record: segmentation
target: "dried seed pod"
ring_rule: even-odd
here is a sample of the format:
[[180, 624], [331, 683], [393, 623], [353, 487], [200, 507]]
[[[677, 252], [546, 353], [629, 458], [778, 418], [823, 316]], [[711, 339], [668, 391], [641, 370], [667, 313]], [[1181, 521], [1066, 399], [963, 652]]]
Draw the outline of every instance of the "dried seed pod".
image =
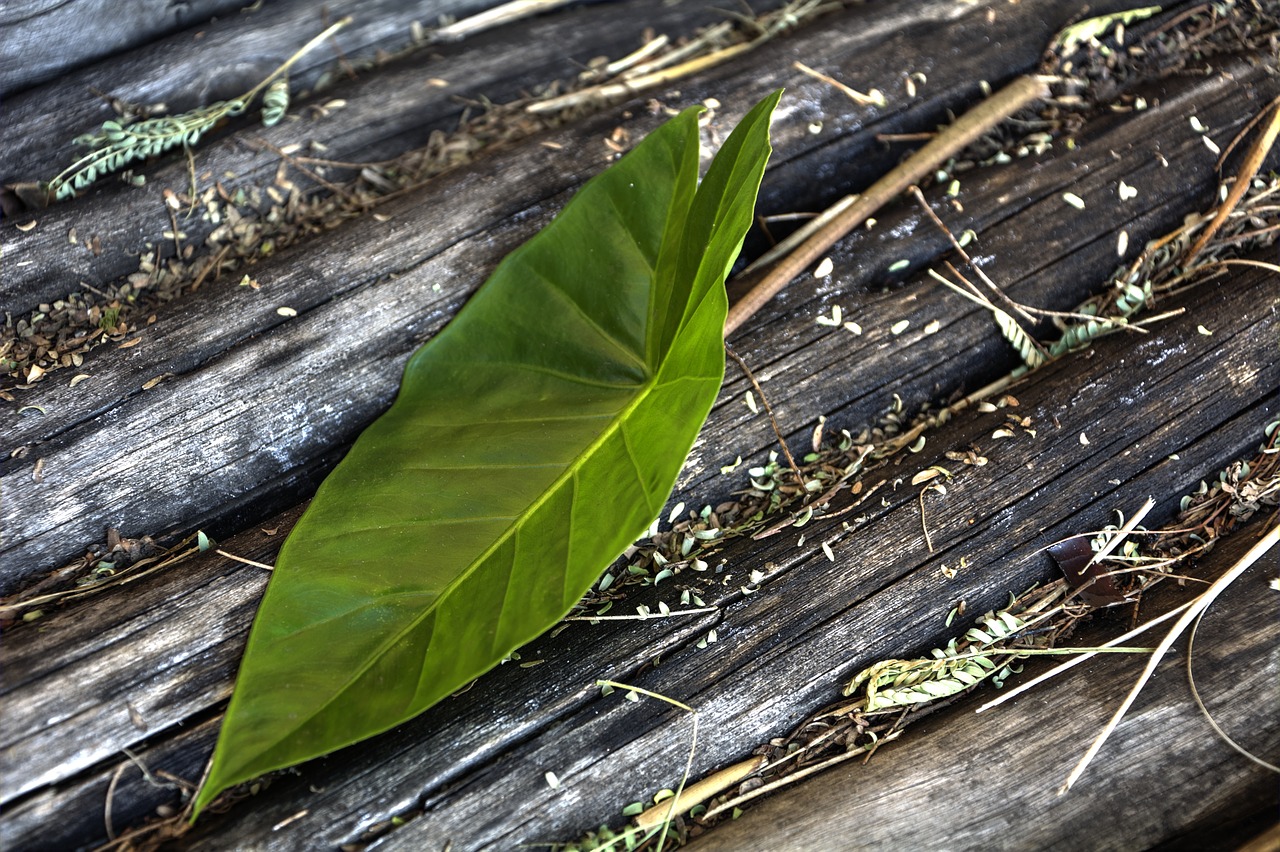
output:
[[263, 105], [261, 111], [263, 125], [269, 127], [273, 126], [283, 119], [289, 106], [290, 100], [289, 86], [287, 76], [282, 76], [271, 83], [263, 97]]

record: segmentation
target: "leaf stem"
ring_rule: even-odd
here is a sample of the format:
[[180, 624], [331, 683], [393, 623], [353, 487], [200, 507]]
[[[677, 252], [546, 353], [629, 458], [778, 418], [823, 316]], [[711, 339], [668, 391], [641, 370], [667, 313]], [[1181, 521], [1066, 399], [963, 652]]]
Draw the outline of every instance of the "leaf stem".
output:
[[246, 105], [271, 82], [285, 72], [302, 57], [323, 41], [353, 21], [352, 16], [347, 16], [339, 20], [311, 39], [288, 58], [254, 87], [236, 99], [243, 101]]

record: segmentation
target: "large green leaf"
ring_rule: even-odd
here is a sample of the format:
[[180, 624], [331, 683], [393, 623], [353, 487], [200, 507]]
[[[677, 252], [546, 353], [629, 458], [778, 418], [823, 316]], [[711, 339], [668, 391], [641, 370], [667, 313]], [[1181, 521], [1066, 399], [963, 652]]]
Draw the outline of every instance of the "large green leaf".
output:
[[768, 126], [777, 92], [745, 116], [698, 186], [698, 108], [686, 110], [653, 133], [611, 169], [590, 181], [548, 227], [506, 258], [447, 327], [411, 357], [395, 405], [369, 427], [326, 481], [282, 548], [251, 634], [206, 784], [197, 796], [196, 813], [225, 787], [343, 747], [402, 723], [475, 678], [562, 618], [607, 566], [657, 515], [718, 392], [724, 369], [722, 332], [727, 306], [723, 283], [749, 225], [769, 149]]

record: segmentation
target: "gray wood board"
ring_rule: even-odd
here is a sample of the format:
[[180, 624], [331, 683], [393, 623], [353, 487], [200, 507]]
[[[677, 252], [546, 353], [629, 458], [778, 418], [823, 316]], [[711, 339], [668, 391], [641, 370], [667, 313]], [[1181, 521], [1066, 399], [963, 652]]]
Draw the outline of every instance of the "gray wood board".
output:
[[[433, 131], [454, 131], [468, 102], [506, 102], [519, 97], [524, 89], [575, 76], [590, 59], [600, 55], [621, 56], [638, 47], [647, 26], [677, 38], [690, 35], [699, 27], [725, 18], [712, 0], [667, 5], [658, 0], [639, 0], [623, 4], [593, 4], [484, 33], [460, 43], [436, 45], [350, 80], [343, 79], [314, 99], [295, 98], [288, 118], [273, 129], [259, 125], [255, 111], [225, 134], [206, 137], [193, 151], [201, 193], [215, 181], [230, 195], [238, 188], [271, 186], [281, 159], [263, 145], [283, 149], [293, 145], [323, 145], [323, 158], [343, 162], [379, 162], [424, 145]], [[12, 274], [0, 278], [0, 308], [18, 316], [88, 287], [100, 289], [138, 269], [140, 255], [173, 257], [173, 239], [162, 236], [174, 228], [164, 199], [167, 191], [186, 198], [191, 181], [188, 159], [179, 150], [152, 163], [133, 165], [133, 171], [148, 177], [143, 188], [127, 186], [114, 177], [104, 177], [77, 199], [13, 217], [9, 227], [0, 227], [0, 244], [15, 260]], [[29, 176], [52, 177], [78, 157], [50, 128], [42, 128], [41, 163]], [[177, 219], [184, 246], [202, 246], [216, 226], [200, 205], [192, 216], [180, 209]], [[354, 172], [315, 165], [308, 167], [329, 180], [348, 180]], [[312, 192], [317, 186], [304, 172], [290, 167], [289, 179]], [[307, 109], [309, 99], [313, 106], [340, 100], [346, 105], [320, 113]], [[23, 232], [15, 227], [33, 222], [36, 228]], [[77, 233], [77, 242], [69, 245], [70, 232]]]
[[177, 3], [161, 0], [75, 0], [67, 3], [55, 0], [11, 0], [0, 13], [0, 41], [6, 48], [0, 55], [0, 97], [7, 98], [31, 86], [52, 79], [77, 67], [148, 43], [186, 28], [207, 22], [215, 16], [232, 15], [249, 4], [243, 0], [193, 0]]
[[[675, 782], [684, 763], [688, 729], [682, 715], [663, 705], [601, 698], [590, 684], [598, 677], [615, 677], [698, 706], [703, 732], [695, 775], [736, 760], [832, 700], [851, 673], [878, 659], [915, 654], [946, 642], [945, 612], [961, 598], [975, 614], [1052, 575], [1043, 545], [1108, 522], [1114, 509], [1130, 512], [1150, 493], [1161, 498], [1152, 523], [1166, 521], [1180, 497], [1230, 461], [1254, 453], [1264, 424], [1280, 414], [1280, 369], [1271, 353], [1277, 328], [1266, 274], [1253, 269], [1171, 303], [1189, 310], [1146, 337], [1114, 337], [1046, 369], [1015, 391], [1039, 434], [994, 441], [1004, 413], [962, 416], [933, 437], [923, 452], [883, 475], [905, 477], [943, 459], [943, 452], [977, 444], [992, 463], [961, 472], [928, 511], [935, 553], [925, 550], [914, 488], [887, 490], [850, 531], [837, 520], [810, 522], [803, 547], [795, 531], [760, 542], [734, 541], [722, 552], [726, 572], [679, 577], [723, 611], [713, 618], [576, 626], [523, 648], [523, 658], [547, 661], [532, 670], [504, 666], [463, 694], [381, 738], [286, 773], [259, 795], [202, 825], [186, 845], [202, 849], [328, 847], [363, 839], [365, 830], [397, 816], [406, 823], [379, 842], [379, 848], [513, 848], [522, 843], [565, 838], [618, 816], [619, 807]], [[24, 758], [22, 779], [46, 766], [69, 779], [15, 800], [3, 824], [33, 846], [48, 829], [40, 816], [81, 813], [69, 801], [88, 807], [79, 830], [101, 831], [97, 803], [119, 762], [107, 757], [122, 745], [162, 742], [139, 753], [151, 770], [199, 766], [190, 753], [210, 747], [209, 727], [180, 733], [184, 678], [202, 681], [196, 701], [213, 709], [225, 690], [262, 575], [210, 558], [162, 577], [120, 602], [110, 596], [49, 617], [43, 630], [14, 631], [7, 669], [20, 686], [5, 710], [27, 720], [27, 741], [6, 746], [6, 761]], [[54, 702], [72, 677], [101, 705], [41, 732], [38, 700]], [[1134, 820], [1118, 848], [1152, 845], [1180, 830]], [[283, 530], [270, 537], [252, 533], [224, 545], [232, 552], [267, 561]], [[163, 796], [128, 768], [116, 790], [116, 804]], [[1275, 725], [1265, 702], [1242, 702], [1234, 723], [1271, 731]], [[1241, 767], [1216, 760], [1199, 766], [1229, 789]], [[738, 589], [754, 567], [768, 573], [760, 592], [744, 596]], [[1005, 823], [994, 821], [966, 847], [1000, 840]], [[673, 586], [633, 598], [628, 604], [676, 598]], [[970, 567], [950, 581], [938, 569], [963, 557]], [[714, 625], [720, 641], [701, 650], [692, 643]], [[1114, 761], [1097, 766], [1097, 784], [1126, 764]], [[74, 755], [48, 751], [70, 737], [80, 746]], [[132, 701], [150, 734], [130, 722], [126, 698]], [[999, 743], [1024, 733], [1019, 727], [987, 734]], [[565, 786], [552, 792], [542, 776], [554, 770]], [[1040, 764], [1029, 764], [1024, 783], [1041, 782]], [[1164, 750], [1167, 760], [1183, 762], [1186, 751]], [[1195, 331], [1205, 321], [1215, 326], [1212, 339]], [[1052, 816], [1036, 830], [1053, 833]], [[61, 672], [59, 662], [81, 657]]]
[[[340, 0], [320, 6], [305, 0], [260, 3], [256, 9], [209, 22], [62, 74], [59, 78], [6, 98], [6, 120], [0, 128], [0, 149], [6, 152], [0, 164], [0, 184], [50, 179], [77, 156], [71, 140], [115, 116], [109, 106], [89, 92], [90, 87], [141, 105], [165, 103], [173, 113], [242, 94], [328, 25], [349, 14], [354, 20], [332, 40], [308, 53], [290, 71], [291, 86], [299, 93], [339, 78], [347, 72], [338, 66], [335, 44], [348, 68], [371, 64], [380, 53], [393, 53], [412, 45], [411, 26], [416, 20], [429, 29], [444, 15], [463, 18], [498, 4], [488, 0]], [[36, 36], [17, 31], [14, 36], [24, 58]], [[58, 38], [58, 31], [41, 32], [40, 37]]]
[[[1187, 684], [1185, 636], [1160, 666], [1135, 706], [1081, 779], [1065, 797], [1056, 793], [1093, 737], [1114, 712], [1147, 660], [1104, 655], [1010, 703], [978, 716], [971, 711], [980, 702], [968, 700], [909, 729], [901, 742], [884, 747], [866, 766], [854, 760], [746, 810], [738, 820], [719, 826], [689, 848], [701, 852], [758, 848], [763, 837], [771, 848], [807, 849], [870, 848], [1049, 850], [1146, 848], [1161, 843], [1188, 849], [1236, 849], [1247, 837], [1223, 828], [1239, 818], [1256, 831], [1272, 822], [1280, 801], [1273, 775], [1249, 762], [1216, 736], [1194, 704]], [[1274, 570], [1264, 562], [1247, 571], [1208, 611], [1198, 631], [1193, 660], [1197, 688], [1217, 723], [1245, 748], [1274, 764], [1280, 759], [1280, 731], [1266, 687], [1280, 677], [1280, 625], [1265, 587]], [[1221, 573], [1258, 538], [1257, 523], [1202, 560], [1213, 576]], [[1111, 636], [1095, 627], [1072, 640], [1074, 645], [1104, 641]], [[1155, 612], [1187, 593], [1152, 595]], [[1028, 666], [1024, 679], [1050, 666], [1044, 662]], [[1128, 626], [1109, 617], [1111, 635]], [[1152, 637], [1131, 644], [1155, 644]]]
[[[1050, 573], [1035, 549], [1063, 535], [1097, 527], [1154, 492], [1167, 519], [1180, 494], [1255, 447], [1261, 425], [1277, 415], [1274, 298], [1264, 274], [1251, 271], [1182, 299], [1192, 312], [1143, 339], [1117, 338], [1047, 369], [1017, 393], [1041, 433], [1005, 444], [989, 439], [1000, 417], [966, 417], [937, 434], [901, 475], [941, 460], [942, 451], [979, 442], [994, 464], [961, 478], [929, 515], [938, 554], [925, 554], [913, 490], [898, 489], [854, 532], [816, 525], [803, 549], [792, 536], [729, 548], [727, 573], [687, 579], [721, 614], [627, 625], [578, 626], [534, 643], [524, 655], [548, 661], [533, 670], [507, 666], [395, 732], [280, 777], [261, 795], [202, 825], [186, 846], [289, 849], [349, 842], [396, 815], [409, 821], [377, 844], [391, 848], [512, 846], [529, 840], [568, 839], [677, 778], [687, 747], [685, 720], [664, 705], [604, 701], [590, 685], [599, 676], [632, 680], [700, 706], [709, 731], [697, 773], [732, 761], [831, 699], [844, 678], [866, 663], [943, 643], [945, 610], [962, 596], [976, 613]], [[7, 578], [16, 588], [114, 524], [129, 534], [154, 533], [168, 522], [187, 529], [258, 492], [292, 504], [310, 494], [298, 471], [316, 469], [389, 400], [403, 357], [444, 321], [497, 258], [530, 234], [605, 157], [596, 140], [618, 121], [610, 116], [542, 138], [567, 145], [559, 157], [534, 144], [496, 153], [393, 209], [390, 223], [355, 223], [260, 267], [263, 294], [229, 289], [182, 300], [156, 321], [162, 332], [133, 349], [102, 351], [89, 367], [109, 390], [86, 405], [71, 395], [51, 397], [55, 428], [36, 432], [27, 458], [6, 467], [6, 530], [56, 504], [30, 484], [35, 458], [62, 481], [57, 500], [85, 488], [88, 521]], [[195, 780], [209, 749], [264, 576], [258, 570], [209, 556], [11, 631], [0, 649], [5, 669], [0, 834], [6, 847], [62, 849], [101, 840], [106, 789], [128, 747], [149, 767]], [[1225, 143], [1277, 86], [1245, 61], [1222, 61], [1213, 73], [1150, 90], [1154, 110], [1096, 121], [1078, 148], [963, 177], [966, 220], [932, 197], [953, 230], [977, 229], [983, 263], [1018, 299], [1065, 308], [1096, 287], [1115, 263], [1114, 233], [1128, 227], [1134, 247], [1214, 202], [1213, 158], [1186, 121], [1193, 112]], [[940, 292], [917, 272], [945, 249], [906, 204], [834, 251], [830, 280], [800, 279], [733, 341], [757, 371], [797, 447], [819, 412], [854, 430], [872, 421], [896, 390], [913, 405], [1006, 372], [1013, 364], [987, 316]], [[785, 83], [803, 106], [781, 116], [764, 212], [785, 212], [826, 203], [858, 181], [830, 167], [834, 150], [873, 149], [874, 121], [849, 118], [853, 142], [810, 145], [809, 121], [847, 111], [826, 88], [789, 70], [789, 51], [819, 47], [796, 37], [680, 88], [690, 101], [735, 91], [720, 128], [773, 86]], [[773, 435], [741, 402], [747, 386], [731, 367], [726, 387], [677, 492], [690, 505], [719, 502], [742, 483], [719, 476], [719, 465], [768, 451]], [[113, 825], [128, 826], [177, 796], [125, 765], [114, 795]], [[931, 67], [931, 81], [962, 71], [942, 97], [926, 99], [895, 128], [972, 100], [978, 65]], [[231, 552], [269, 562], [290, 521], [271, 517], [223, 545]], [[903, 60], [869, 71], [847, 44], [822, 68], [844, 79], [899, 79]], [[865, 327], [861, 338], [813, 323], [836, 302]], [[753, 567], [770, 572], [762, 592], [745, 597], [736, 590]], [[976, 568], [947, 583], [936, 568], [963, 555]], [[1114, 200], [1120, 176], [1141, 191], [1127, 206]], [[904, 283], [884, 271], [903, 255], [914, 264]], [[1083, 215], [1061, 201], [1067, 187], [1088, 201]], [[1130, 837], [1136, 845], [1160, 841], [1143, 822]], [[703, 651], [692, 646], [713, 625], [721, 640]], [[636, 137], [655, 124], [642, 115], [626, 125]], [[568, 782], [558, 793], [545, 786], [547, 768]], [[961, 18], [971, 45], [983, 18]], [[140, 383], [167, 372], [175, 374], [147, 393]], [[293, 321], [274, 314], [281, 303], [299, 308]], [[912, 323], [902, 336], [887, 331], [900, 318]], [[832, 564], [817, 546], [825, 539], [838, 557]], [[431, 215], [447, 197], [451, 219]], [[537, 189], [512, 192], [517, 175]], [[1275, 730], [1263, 714], [1252, 725]], [[921, 332], [936, 317], [940, 333]]]
[[[519, 839], [565, 838], [612, 816], [620, 804], [672, 783], [685, 740], [669, 731], [673, 714], [658, 706], [602, 705], [589, 684], [600, 675], [631, 681], [695, 703], [726, 737], [707, 741], [697, 772], [729, 762], [831, 699], [840, 682], [863, 664], [945, 642], [942, 617], [958, 597], [977, 613], [1049, 574], [1038, 548], [1067, 534], [1105, 524], [1112, 509], [1132, 510], [1147, 494], [1161, 495], [1163, 518], [1172, 513], [1177, 497], [1233, 459], [1253, 453], [1263, 424], [1280, 412], [1269, 281], [1253, 270], [1181, 299], [1191, 311], [1146, 337], [1114, 337], [1087, 353], [1053, 365], [1016, 392], [1040, 434], [1001, 444], [989, 437], [1003, 415], [964, 417], [931, 440], [923, 453], [887, 476], [908, 478], [952, 449], [977, 443], [993, 463], [958, 479], [943, 505], [929, 507], [937, 554], [925, 554], [913, 489], [886, 491], [887, 507], [869, 506], [867, 523], [848, 533], [836, 522], [807, 527], [808, 545], [799, 549], [794, 535], [732, 546], [724, 554], [735, 582], [721, 574], [687, 579], [707, 601], [725, 607], [719, 617], [573, 629], [525, 648], [524, 658], [548, 660], [535, 669], [502, 668], [465, 694], [370, 744], [309, 765], [222, 819], [212, 819], [205, 847], [289, 848], [307, 837], [329, 846], [359, 838], [366, 827], [431, 803], [431, 818], [413, 821], [386, 841], [420, 847], [450, 835], [458, 848], [509, 847]], [[87, 812], [84, 822], [59, 826], [76, 837], [100, 830], [97, 810], [121, 747], [139, 747], [147, 765], [193, 776], [212, 734], [205, 722], [225, 696], [263, 575], [253, 569], [208, 558], [139, 586], [56, 614], [6, 637], [5, 760], [29, 792], [9, 791], [4, 830], [38, 848], [52, 815]], [[163, 795], [129, 769], [115, 795], [121, 818]], [[273, 537], [251, 532], [225, 545], [230, 552], [269, 562], [286, 523], [272, 520]], [[721, 408], [708, 426], [708, 440], [733, 455], [738, 437]], [[680, 491], [692, 505], [721, 500], [740, 483], [719, 477], [700, 492]], [[934, 354], [910, 346], [895, 353], [906, 375], [922, 370]], [[541, 775], [549, 768], [573, 783], [563, 800], [550, 801]], [[743, 597], [737, 589], [753, 567], [770, 573], [762, 593]], [[949, 583], [936, 569], [962, 556], [975, 568]], [[528, 802], [500, 820], [488, 815], [494, 801]], [[700, 652], [688, 646], [715, 625], [721, 641]], [[305, 808], [294, 832], [273, 833], [270, 828]], [[838, 559], [829, 563], [819, 546], [825, 540]], [[60, 711], [73, 684], [78, 703]], [[1214, 328], [1213, 338], [1197, 333], [1198, 323]], [[130, 718], [129, 701], [147, 730]]]
[[[752, 567], [771, 571], [764, 593], [725, 601], [717, 645], [665, 654], [658, 665], [626, 681], [681, 700], [700, 710], [703, 749], [694, 762], [696, 776], [744, 758], [753, 746], [788, 732], [803, 716], [836, 699], [838, 690], [854, 672], [880, 659], [924, 652], [959, 631], [944, 628], [945, 613], [961, 598], [976, 612], [1004, 604], [1008, 595], [1054, 575], [1040, 549], [1063, 536], [1103, 525], [1113, 509], [1134, 510], [1148, 494], [1160, 495], [1164, 519], [1172, 515], [1178, 496], [1220, 467], [1208, 457], [1240, 438], [1236, 456], [1256, 453], [1262, 425], [1280, 413], [1280, 368], [1271, 356], [1276, 321], [1268, 304], [1248, 306], [1264, 292], [1263, 276], [1250, 277], [1256, 296], [1241, 290], [1242, 278], [1190, 302], [1191, 316], [1131, 349], [1124, 340], [1097, 347], [1095, 357], [1060, 365], [1018, 391], [1021, 413], [1043, 429], [1037, 438], [996, 450], [989, 435], [1003, 417], [969, 417], [935, 438], [936, 445], [900, 468], [903, 478], [972, 443], [992, 452], [993, 462], [966, 482], [953, 482], [945, 505], [928, 510], [936, 554], [926, 552], [913, 489], [898, 489], [883, 513], [871, 509], [867, 523], [847, 532], [838, 520], [805, 527], [806, 545], [797, 548], [798, 536], [723, 552], [740, 583]], [[676, 783], [688, 753], [688, 723], [663, 704], [636, 711], [624, 702], [600, 699], [572, 718], [553, 724], [444, 798], [412, 784], [384, 787], [391, 801], [405, 801], [416, 788], [426, 802], [425, 813], [388, 835], [384, 848], [480, 848], [509, 849], [525, 843], [567, 838], [616, 817], [621, 806]], [[227, 837], [261, 837], [273, 823], [313, 803], [321, 818], [339, 812], [333, 798], [304, 796], [304, 780], [271, 791], [281, 804], [231, 812], [226, 829], [210, 825], [207, 848], [222, 848]], [[1229, 341], [1192, 341], [1196, 316], [1226, 297], [1240, 322]], [[1151, 845], [1167, 836], [1144, 822], [1122, 847]], [[1248, 726], [1275, 729], [1270, 706], [1260, 701], [1248, 710]], [[1224, 345], [1244, 390], [1231, 393], [1229, 376], [1209, 377], [1220, 368]], [[955, 566], [963, 555], [973, 571], [948, 582], [939, 565]], [[1165, 355], [1170, 370], [1141, 368], [1141, 380], [1129, 370]], [[551, 768], [564, 786], [551, 791], [541, 776]], [[836, 558], [829, 562], [818, 543], [830, 545]], [[1089, 450], [1077, 441], [1082, 432], [1092, 436]], [[1240, 764], [1219, 765], [1223, 773], [1240, 771]], [[1222, 424], [1213, 432], [1204, 415]], [[500, 800], [506, 812], [492, 813]]]
[[[545, 136], [567, 147], [556, 153], [535, 144], [498, 152], [387, 208], [390, 222], [356, 222], [329, 234], [324, 245], [286, 252], [254, 268], [263, 289], [206, 288], [158, 317], [132, 349], [99, 350], [83, 371], [95, 378], [72, 387], [46, 380], [13, 406], [38, 405], [51, 414], [4, 412], [11, 450], [26, 445], [25, 457], [0, 461], [0, 474], [17, 484], [6, 507], [5, 571], [0, 588], [9, 592], [99, 539], [107, 525], [133, 536], [204, 524], [226, 533], [221, 521], [251, 514], [248, 505], [293, 503], [320, 458], [329, 458], [390, 401], [404, 357], [447, 319], [498, 258], [542, 224], [580, 181], [598, 169], [604, 147], [576, 130]], [[1030, 254], [1021, 235], [991, 236], [992, 255], [1012, 265], [999, 271], [1019, 298], [1071, 308], [1112, 266], [1115, 254], [1097, 235], [1129, 226], [1136, 247], [1213, 202], [1212, 160], [1184, 119], [1197, 108], [1228, 137], [1274, 84], [1242, 60], [1201, 81], [1184, 81], [1162, 95], [1164, 106], [1121, 121], [1101, 121], [1092, 148], [1034, 164], [975, 174], [965, 199], [977, 217], [951, 226], [985, 231], [1025, 208], [1047, 238]], [[931, 288], [905, 312], [915, 330], [900, 339], [887, 334], [888, 321], [860, 338], [819, 341], [817, 351], [853, 346], [871, 381], [854, 386], [855, 374], [842, 368], [820, 370], [805, 356], [788, 358], [824, 332], [812, 318], [838, 295], [891, 283], [884, 271], [909, 249], [919, 266], [945, 249], [941, 236], [926, 230], [906, 248], [899, 236], [919, 230], [916, 214], [888, 212], [879, 230], [847, 240], [831, 280], [796, 282], [736, 343], [766, 377], [790, 368], [800, 377], [777, 393], [783, 412], [831, 405], [852, 422], [871, 421], [895, 390], [915, 406], [935, 396], [946, 383], [918, 371], [906, 382], [890, 345], [920, 345], [937, 356], [943, 337], [922, 335], [927, 316], [947, 317], [955, 346], [993, 377], [1013, 364], [978, 310], [943, 308], [946, 297]], [[813, 187], [795, 180], [796, 171], [817, 169], [830, 148], [787, 154], [790, 141], [811, 138], [807, 112], [792, 110], [777, 122], [779, 169], [765, 183]], [[799, 104], [832, 91], [777, 61], [772, 77], [755, 60], [721, 74], [747, 74], [741, 105], [779, 84], [793, 86]], [[772, 436], [743, 409], [726, 414], [749, 455], [764, 451]], [[1114, 203], [1114, 185], [1128, 168], [1151, 176], [1133, 205]], [[1081, 217], [1057, 196], [1068, 185], [1096, 200], [1102, 209]], [[686, 482], [700, 481], [730, 458], [705, 465], [698, 449]], [[154, 424], [133, 441], [120, 441], [112, 431], [124, 423]], [[865, 310], [895, 309], [896, 295], [888, 291], [868, 297]], [[1155, 138], [1178, 165], [1162, 170], [1147, 140]], [[732, 372], [724, 400], [740, 395], [746, 386]], [[628, 125], [637, 136], [656, 120], [644, 114]], [[171, 376], [145, 393], [141, 385], [159, 376]], [[276, 311], [291, 306], [300, 316], [287, 321]], [[42, 460], [43, 482], [31, 482], [35, 464]], [[1109, 162], [1111, 150], [1127, 152], [1128, 161]], [[795, 44], [780, 41], [763, 49], [790, 50]], [[843, 23], [858, 32], [866, 22], [851, 18]], [[976, 37], [957, 25], [957, 39]], [[448, 198], [449, 219], [437, 214]], [[821, 41], [835, 42], [833, 26]]]

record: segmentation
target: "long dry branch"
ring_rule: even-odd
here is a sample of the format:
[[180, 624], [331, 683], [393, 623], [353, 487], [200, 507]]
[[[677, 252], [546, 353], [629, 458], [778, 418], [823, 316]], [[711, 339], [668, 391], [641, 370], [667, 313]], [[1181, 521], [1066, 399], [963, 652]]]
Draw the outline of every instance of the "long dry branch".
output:
[[1047, 80], [1043, 77], [1025, 75], [1018, 78], [966, 113], [902, 163], [884, 176], [782, 261], [729, 310], [725, 326], [726, 338], [829, 248], [908, 187], [918, 182], [1013, 113], [1034, 101], [1048, 96]]

